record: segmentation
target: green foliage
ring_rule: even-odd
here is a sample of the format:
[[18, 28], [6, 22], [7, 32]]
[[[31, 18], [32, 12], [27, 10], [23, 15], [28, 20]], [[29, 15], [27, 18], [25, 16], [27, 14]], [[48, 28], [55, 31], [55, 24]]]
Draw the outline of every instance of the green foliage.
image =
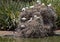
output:
[[33, 4], [34, 3], [30, 4], [29, 3], [28, 1], [27, 3], [18, 1], [17, 2], [12, 0], [0, 0], [0, 29], [5, 30], [14, 30], [16, 27], [19, 20], [18, 17], [20, 12], [22, 8]]
[[[1, 29], [4, 29], [4, 30], [11, 29], [11, 28], [14, 28], [16, 24], [15, 24], [18, 17], [19, 12], [21, 5], [19, 5], [20, 3], [17, 3], [12, 1], [6, 0], [5, 1], [3, 0], [0, 1], [0, 24], [1, 24]], [[19, 6], [18, 5], [19, 5]]]

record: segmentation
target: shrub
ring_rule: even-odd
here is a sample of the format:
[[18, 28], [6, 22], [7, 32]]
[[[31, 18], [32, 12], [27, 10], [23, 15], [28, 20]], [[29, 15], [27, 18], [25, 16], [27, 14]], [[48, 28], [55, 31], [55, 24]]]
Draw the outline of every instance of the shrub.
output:
[[12, 29], [10, 28], [15, 28], [16, 23], [15, 25], [15, 23], [18, 17], [19, 12], [20, 8], [18, 7], [21, 7], [17, 5], [18, 3], [16, 5], [16, 2], [10, 1], [4, 0], [6, 1], [2, 0], [1, 0], [0, 7], [0, 18], [1, 28], [0, 29], [7, 30]]
[[[16, 28], [18, 20], [18, 16], [20, 12], [23, 7], [29, 6], [29, 5], [28, 1], [27, 3], [23, 2], [16, 2], [12, 0], [0, 0], [0, 30], [14, 30]], [[30, 5], [32, 5], [31, 3]]]

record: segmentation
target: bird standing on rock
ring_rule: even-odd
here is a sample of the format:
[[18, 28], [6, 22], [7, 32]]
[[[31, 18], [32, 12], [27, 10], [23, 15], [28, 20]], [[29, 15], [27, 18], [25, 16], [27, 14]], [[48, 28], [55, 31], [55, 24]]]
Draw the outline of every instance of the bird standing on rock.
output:
[[43, 6], [46, 4], [42, 3]]
[[20, 19], [24, 20], [22, 21], [25, 21], [27, 19], [24, 17]]
[[50, 4], [47, 6], [51, 6], [51, 2]]
[[28, 9], [28, 7], [24, 7], [27, 9]]
[[22, 7], [22, 11], [25, 11], [27, 9], [23, 8]]
[[41, 1], [39, 0], [35, 1], [38, 3], [36, 4], [41, 4]]
[[34, 6], [30, 6], [30, 8], [34, 8]]

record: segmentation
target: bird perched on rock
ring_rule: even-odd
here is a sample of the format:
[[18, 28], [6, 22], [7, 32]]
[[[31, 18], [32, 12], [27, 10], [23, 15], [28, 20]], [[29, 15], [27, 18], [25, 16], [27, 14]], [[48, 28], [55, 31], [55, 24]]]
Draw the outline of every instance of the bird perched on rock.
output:
[[26, 9], [27, 8], [22, 8], [22, 11], [25, 11]]
[[34, 6], [30, 6], [30, 8], [34, 8]]
[[50, 4], [47, 6], [51, 6], [51, 2]]
[[27, 9], [30, 7], [25, 7]]
[[25, 21], [27, 19], [24, 17], [20, 19], [24, 20], [22, 21]]
[[35, 1], [38, 3], [36, 4], [41, 4], [41, 1], [39, 0]]
[[46, 4], [42, 3], [43, 6]]

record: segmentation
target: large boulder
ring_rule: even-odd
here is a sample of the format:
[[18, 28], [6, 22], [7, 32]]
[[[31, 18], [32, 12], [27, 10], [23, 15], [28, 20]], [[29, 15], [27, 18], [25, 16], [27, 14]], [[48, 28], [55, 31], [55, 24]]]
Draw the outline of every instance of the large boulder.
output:
[[43, 37], [48, 36], [53, 34], [53, 32], [56, 28], [56, 23], [55, 25], [56, 19], [57, 17], [55, 12], [53, 8], [51, 7], [53, 6], [48, 6], [40, 4], [35, 4], [34, 6], [28, 9], [23, 10], [20, 14], [19, 17], [20, 20], [18, 26], [16, 30], [19, 34], [17, 34], [21, 37], [27, 37], [25, 38], [32, 37]]

